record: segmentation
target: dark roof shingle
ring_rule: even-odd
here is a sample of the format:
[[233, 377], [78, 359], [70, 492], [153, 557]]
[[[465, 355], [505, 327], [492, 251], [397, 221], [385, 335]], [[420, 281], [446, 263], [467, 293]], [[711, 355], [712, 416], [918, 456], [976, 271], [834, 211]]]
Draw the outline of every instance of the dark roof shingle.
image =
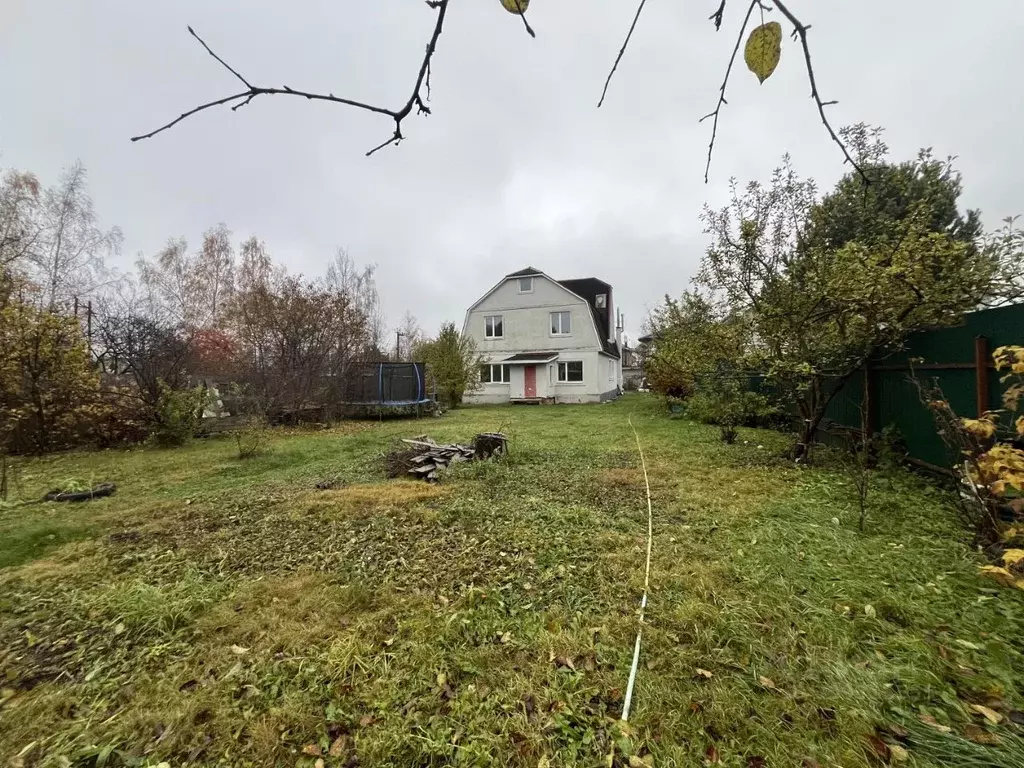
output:
[[[589, 305], [601, 338], [602, 350], [607, 354], [617, 358], [621, 356], [616, 341], [609, 341], [609, 336], [614, 336], [610, 314], [612, 287], [606, 282], [596, 278], [583, 278], [557, 281], [562, 286], [585, 299]], [[604, 309], [599, 309], [596, 304], [596, 297], [600, 294], [606, 294], [606, 303]]]

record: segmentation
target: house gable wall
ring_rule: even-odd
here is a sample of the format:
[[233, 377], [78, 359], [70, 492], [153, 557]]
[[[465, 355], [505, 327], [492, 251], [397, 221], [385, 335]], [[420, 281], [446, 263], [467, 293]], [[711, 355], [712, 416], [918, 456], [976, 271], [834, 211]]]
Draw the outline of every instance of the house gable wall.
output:
[[[475, 339], [479, 350], [482, 354], [550, 350], [596, 350], [601, 348], [590, 307], [587, 302], [545, 276], [538, 275], [533, 278], [533, 293], [519, 293], [517, 278], [508, 279], [480, 300], [468, 313], [464, 331]], [[567, 335], [552, 335], [550, 331], [550, 312], [570, 311], [571, 333]], [[499, 339], [486, 339], [485, 334], [485, 317], [500, 314], [503, 319], [503, 337]]]

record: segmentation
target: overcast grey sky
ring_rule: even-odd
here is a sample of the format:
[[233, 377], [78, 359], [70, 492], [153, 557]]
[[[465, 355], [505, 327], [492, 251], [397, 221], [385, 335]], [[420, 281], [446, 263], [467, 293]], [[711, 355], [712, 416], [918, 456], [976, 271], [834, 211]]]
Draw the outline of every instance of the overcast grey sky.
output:
[[[128, 136], [152, 130], [188, 108], [237, 90], [237, 84], [186, 32], [190, 23], [219, 54], [257, 85], [290, 85], [398, 107], [407, 99], [435, 16], [420, 0], [165, 0], [0, 0], [0, 165], [32, 170], [48, 183], [77, 158], [87, 165], [94, 202], [104, 224], [123, 227], [126, 248], [118, 266], [128, 268], [138, 252], [154, 254], [170, 236], [185, 236], [196, 246], [205, 228], [224, 221], [239, 240], [256, 233], [293, 270], [320, 275], [339, 244], [361, 263], [376, 262], [385, 312], [393, 325], [408, 308], [431, 333], [445, 319], [461, 320], [465, 308], [503, 274], [530, 264], [558, 278], [597, 276], [611, 283], [634, 337], [648, 305], [685, 288], [706, 244], [698, 218], [702, 203], [723, 204], [729, 177], [765, 179], [784, 151], [792, 152], [797, 168], [828, 186], [843, 172], [840, 155], [817, 119], [798, 45], [785, 37], [779, 70], [762, 87], [739, 61], [732, 78], [708, 186], [702, 178], [710, 126], [697, 120], [712, 107], [746, 4], [730, 0], [721, 33], [707, 19], [718, 0], [650, 0], [602, 110], [594, 109], [601, 85], [635, 11], [633, 0], [533, 0], [530, 10], [536, 40], [494, 0], [453, 0], [433, 64], [433, 115], [405, 121], [406, 142], [366, 159], [365, 150], [390, 136], [389, 118], [283, 96], [261, 97], [237, 113], [209, 110], [152, 139], [132, 144]], [[790, 7], [808, 24], [818, 79], [837, 126], [862, 121], [883, 126], [895, 158], [911, 157], [921, 145], [959, 156], [967, 205], [981, 208], [989, 228], [1007, 214], [1024, 213], [1022, 95], [1024, 7], [1019, 0], [832, 0], [791, 0]]]

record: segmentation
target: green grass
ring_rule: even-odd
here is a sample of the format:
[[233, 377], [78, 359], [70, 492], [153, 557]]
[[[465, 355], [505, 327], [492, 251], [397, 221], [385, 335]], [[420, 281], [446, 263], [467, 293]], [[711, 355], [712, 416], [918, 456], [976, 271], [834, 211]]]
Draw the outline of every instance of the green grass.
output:
[[[803, 470], [780, 458], [785, 436], [745, 429], [737, 446], [721, 445], [715, 429], [669, 417], [654, 399], [632, 396], [609, 405], [467, 408], [430, 420], [353, 424], [321, 432], [274, 432], [269, 453], [239, 461], [232, 438], [198, 441], [180, 449], [70, 454], [27, 462], [19, 471], [21, 498], [33, 498], [69, 476], [117, 482], [117, 495], [85, 503], [0, 506], [0, 760], [29, 765], [315, 765], [593, 766], [645, 758], [660, 766], [693, 766], [715, 757], [726, 766], [872, 765], [877, 749], [905, 749], [912, 765], [1022, 766], [1022, 746], [1024, 594], [977, 578], [979, 559], [955, 525], [946, 495], [909, 473], [874, 477], [867, 531], [858, 531], [855, 497], [847, 476], [827, 463]], [[445, 442], [500, 428], [513, 436], [512, 454], [499, 461], [458, 466], [437, 486], [385, 479], [378, 456], [399, 437], [426, 433]], [[631, 413], [645, 448], [652, 487], [655, 536], [650, 597], [632, 715], [628, 727], [618, 723], [633, 647], [647, 533], [643, 478], [627, 418]], [[314, 491], [316, 481], [339, 475], [351, 484], [339, 490]], [[969, 708], [986, 705], [1003, 719], [994, 726]]]

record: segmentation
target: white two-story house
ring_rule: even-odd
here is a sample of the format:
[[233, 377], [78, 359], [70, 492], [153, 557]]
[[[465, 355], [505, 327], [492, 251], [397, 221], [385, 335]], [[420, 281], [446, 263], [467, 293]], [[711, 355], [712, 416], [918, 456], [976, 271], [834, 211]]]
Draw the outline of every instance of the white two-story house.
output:
[[572, 403], [597, 402], [615, 397], [621, 392], [622, 376], [620, 356], [621, 316], [614, 310], [611, 285], [595, 278], [557, 281], [537, 269], [529, 267], [506, 276], [468, 309], [463, 332], [473, 337], [485, 362], [481, 367], [479, 389], [466, 395], [466, 402], [485, 403], [518, 402], [534, 403], [549, 402]]

